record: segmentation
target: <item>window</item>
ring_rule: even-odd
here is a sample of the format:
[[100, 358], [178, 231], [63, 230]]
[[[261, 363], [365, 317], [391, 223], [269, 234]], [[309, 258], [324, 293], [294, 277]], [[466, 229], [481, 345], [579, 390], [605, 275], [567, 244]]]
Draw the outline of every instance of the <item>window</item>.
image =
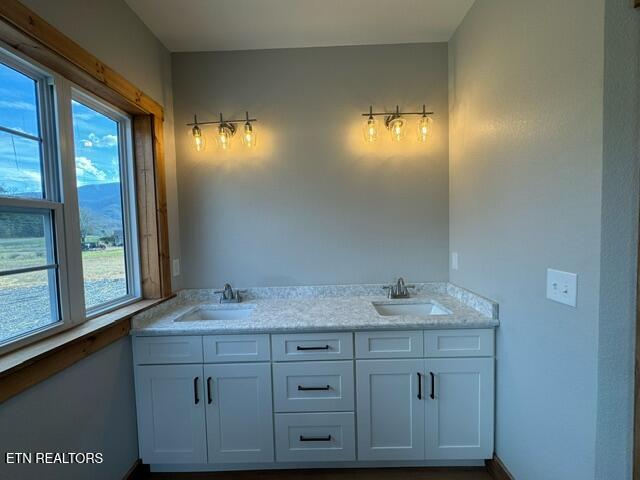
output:
[[88, 312], [96, 311], [128, 298], [139, 296], [136, 242], [129, 241], [135, 236], [134, 208], [135, 199], [132, 195], [133, 175], [130, 147], [131, 123], [128, 117], [90, 97], [76, 92], [73, 97], [72, 104], [76, 181], [78, 197], [85, 304]]
[[0, 49], [0, 353], [54, 332], [140, 297], [140, 290], [131, 133], [131, 121], [128, 115], [85, 93], [68, 82], [12, 53]]

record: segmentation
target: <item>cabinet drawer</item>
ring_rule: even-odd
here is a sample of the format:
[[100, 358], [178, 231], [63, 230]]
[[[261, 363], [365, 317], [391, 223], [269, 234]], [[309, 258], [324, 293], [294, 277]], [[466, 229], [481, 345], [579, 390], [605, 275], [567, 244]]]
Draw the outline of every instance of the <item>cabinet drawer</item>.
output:
[[374, 332], [357, 332], [355, 337], [356, 355], [357, 358], [419, 358], [423, 356], [423, 335], [422, 331], [376, 331]]
[[274, 398], [275, 412], [343, 411], [354, 410], [354, 382], [353, 361], [329, 362], [315, 362], [281, 363], [273, 365]]
[[308, 334], [286, 334], [272, 335], [273, 361], [333, 360], [336, 359], [349, 359], [353, 358], [353, 345], [351, 333], [312, 333]]
[[355, 430], [353, 413], [301, 413], [296, 414], [275, 414], [276, 442], [276, 461], [344, 461], [355, 460]]
[[139, 365], [146, 364], [172, 364], [195, 363], [202, 363], [203, 359], [202, 344], [202, 336], [151, 336], [149, 337], [133, 337], [133, 342], [134, 362]]
[[458, 329], [456, 330], [428, 330], [424, 332], [425, 342], [425, 357], [467, 357], [472, 356], [477, 357], [494, 355], [494, 329]]
[[244, 362], [269, 361], [270, 355], [269, 336], [265, 334], [263, 335], [225, 335], [203, 336], [204, 363]]

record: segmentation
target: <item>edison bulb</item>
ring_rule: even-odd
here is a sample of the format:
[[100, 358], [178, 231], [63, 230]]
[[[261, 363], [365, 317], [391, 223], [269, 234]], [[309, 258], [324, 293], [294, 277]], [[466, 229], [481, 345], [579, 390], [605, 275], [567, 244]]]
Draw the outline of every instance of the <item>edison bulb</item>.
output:
[[194, 144], [195, 150], [198, 152], [203, 151], [205, 148], [205, 140], [202, 134], [202, 132], [198, 125], [194, 125], [192, 129], [192, 133]]
[[222, 150], [226, 150], [230, 149], [231, 143], [231, 133], [229, 128], [223, 125], [218, 126], [218, 130], [216, 138], [218, 145]]
[[377, 123], [374, 117], [370, 116], [367, 121], [363, 128], [364, 137], [366, 142], [372, 143], [376, 141], [378, 136]]
[[431, 135], [432, 121], [431, 117], [423, 116], [419, 122], [418, 131], [418, 140], [423, 143], [427, 142]]
[[246, 147], [250, 148], [254, 148], [256, 145], [256, 134], [250, 122], [246, 122], [244, 126], [244, 130], [242, 138], [242, 142]]

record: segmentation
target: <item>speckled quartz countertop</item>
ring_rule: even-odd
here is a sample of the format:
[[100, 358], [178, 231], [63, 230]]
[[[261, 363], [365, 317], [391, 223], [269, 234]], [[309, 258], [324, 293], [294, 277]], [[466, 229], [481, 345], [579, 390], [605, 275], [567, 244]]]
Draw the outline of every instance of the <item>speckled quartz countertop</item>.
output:
[[[219, 296], [211, 290], [183, 290], [173, 299], [134, 317], [132, 323], [132, 335], [142, 336], [153, 335], [187, 335], [253, 333], [271, 333], [392, 329], [490, 328], [498, 327], [498, 305], [492, 301], [449, 283], [419, 283], [410, 299], [391, 300], [382, 294], [382, 285], [350, 285], [342, 286], [254, 288], [245, 291], [242, 304], [218, 304]], [[429, 302], [447, 310], [451, 313], [424, 317], [409, 315], [381, 316], [371, 302], [407, 304]], [[182, 320], [186, 316], [204, 308], [206, 312], [215, 309], [251, 309], [251, 314], [245, 318], [220, 320]]]

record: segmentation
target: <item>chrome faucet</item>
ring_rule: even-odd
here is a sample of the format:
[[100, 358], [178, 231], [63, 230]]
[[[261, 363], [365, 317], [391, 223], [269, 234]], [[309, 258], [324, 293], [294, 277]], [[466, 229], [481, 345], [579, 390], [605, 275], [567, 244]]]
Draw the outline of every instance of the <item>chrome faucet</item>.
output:
[[408, 289], [412, 289], [415, 288], [415, 285], [406, 285], [404, 280], [401, 276], [394, 285], [383, 286], [383, 288], [388, 291], [388, 298], [392, 299], [405, 298], [409, 298], [410, 296]]
[[229, 283], [225, 283], [223, 289], [224, 290], [218, 290], [214, 292], [220, 295], [219, 303], [238, 303], [242, 302], [241, 291], [238, 290], [234, 291], [232, 287]]

